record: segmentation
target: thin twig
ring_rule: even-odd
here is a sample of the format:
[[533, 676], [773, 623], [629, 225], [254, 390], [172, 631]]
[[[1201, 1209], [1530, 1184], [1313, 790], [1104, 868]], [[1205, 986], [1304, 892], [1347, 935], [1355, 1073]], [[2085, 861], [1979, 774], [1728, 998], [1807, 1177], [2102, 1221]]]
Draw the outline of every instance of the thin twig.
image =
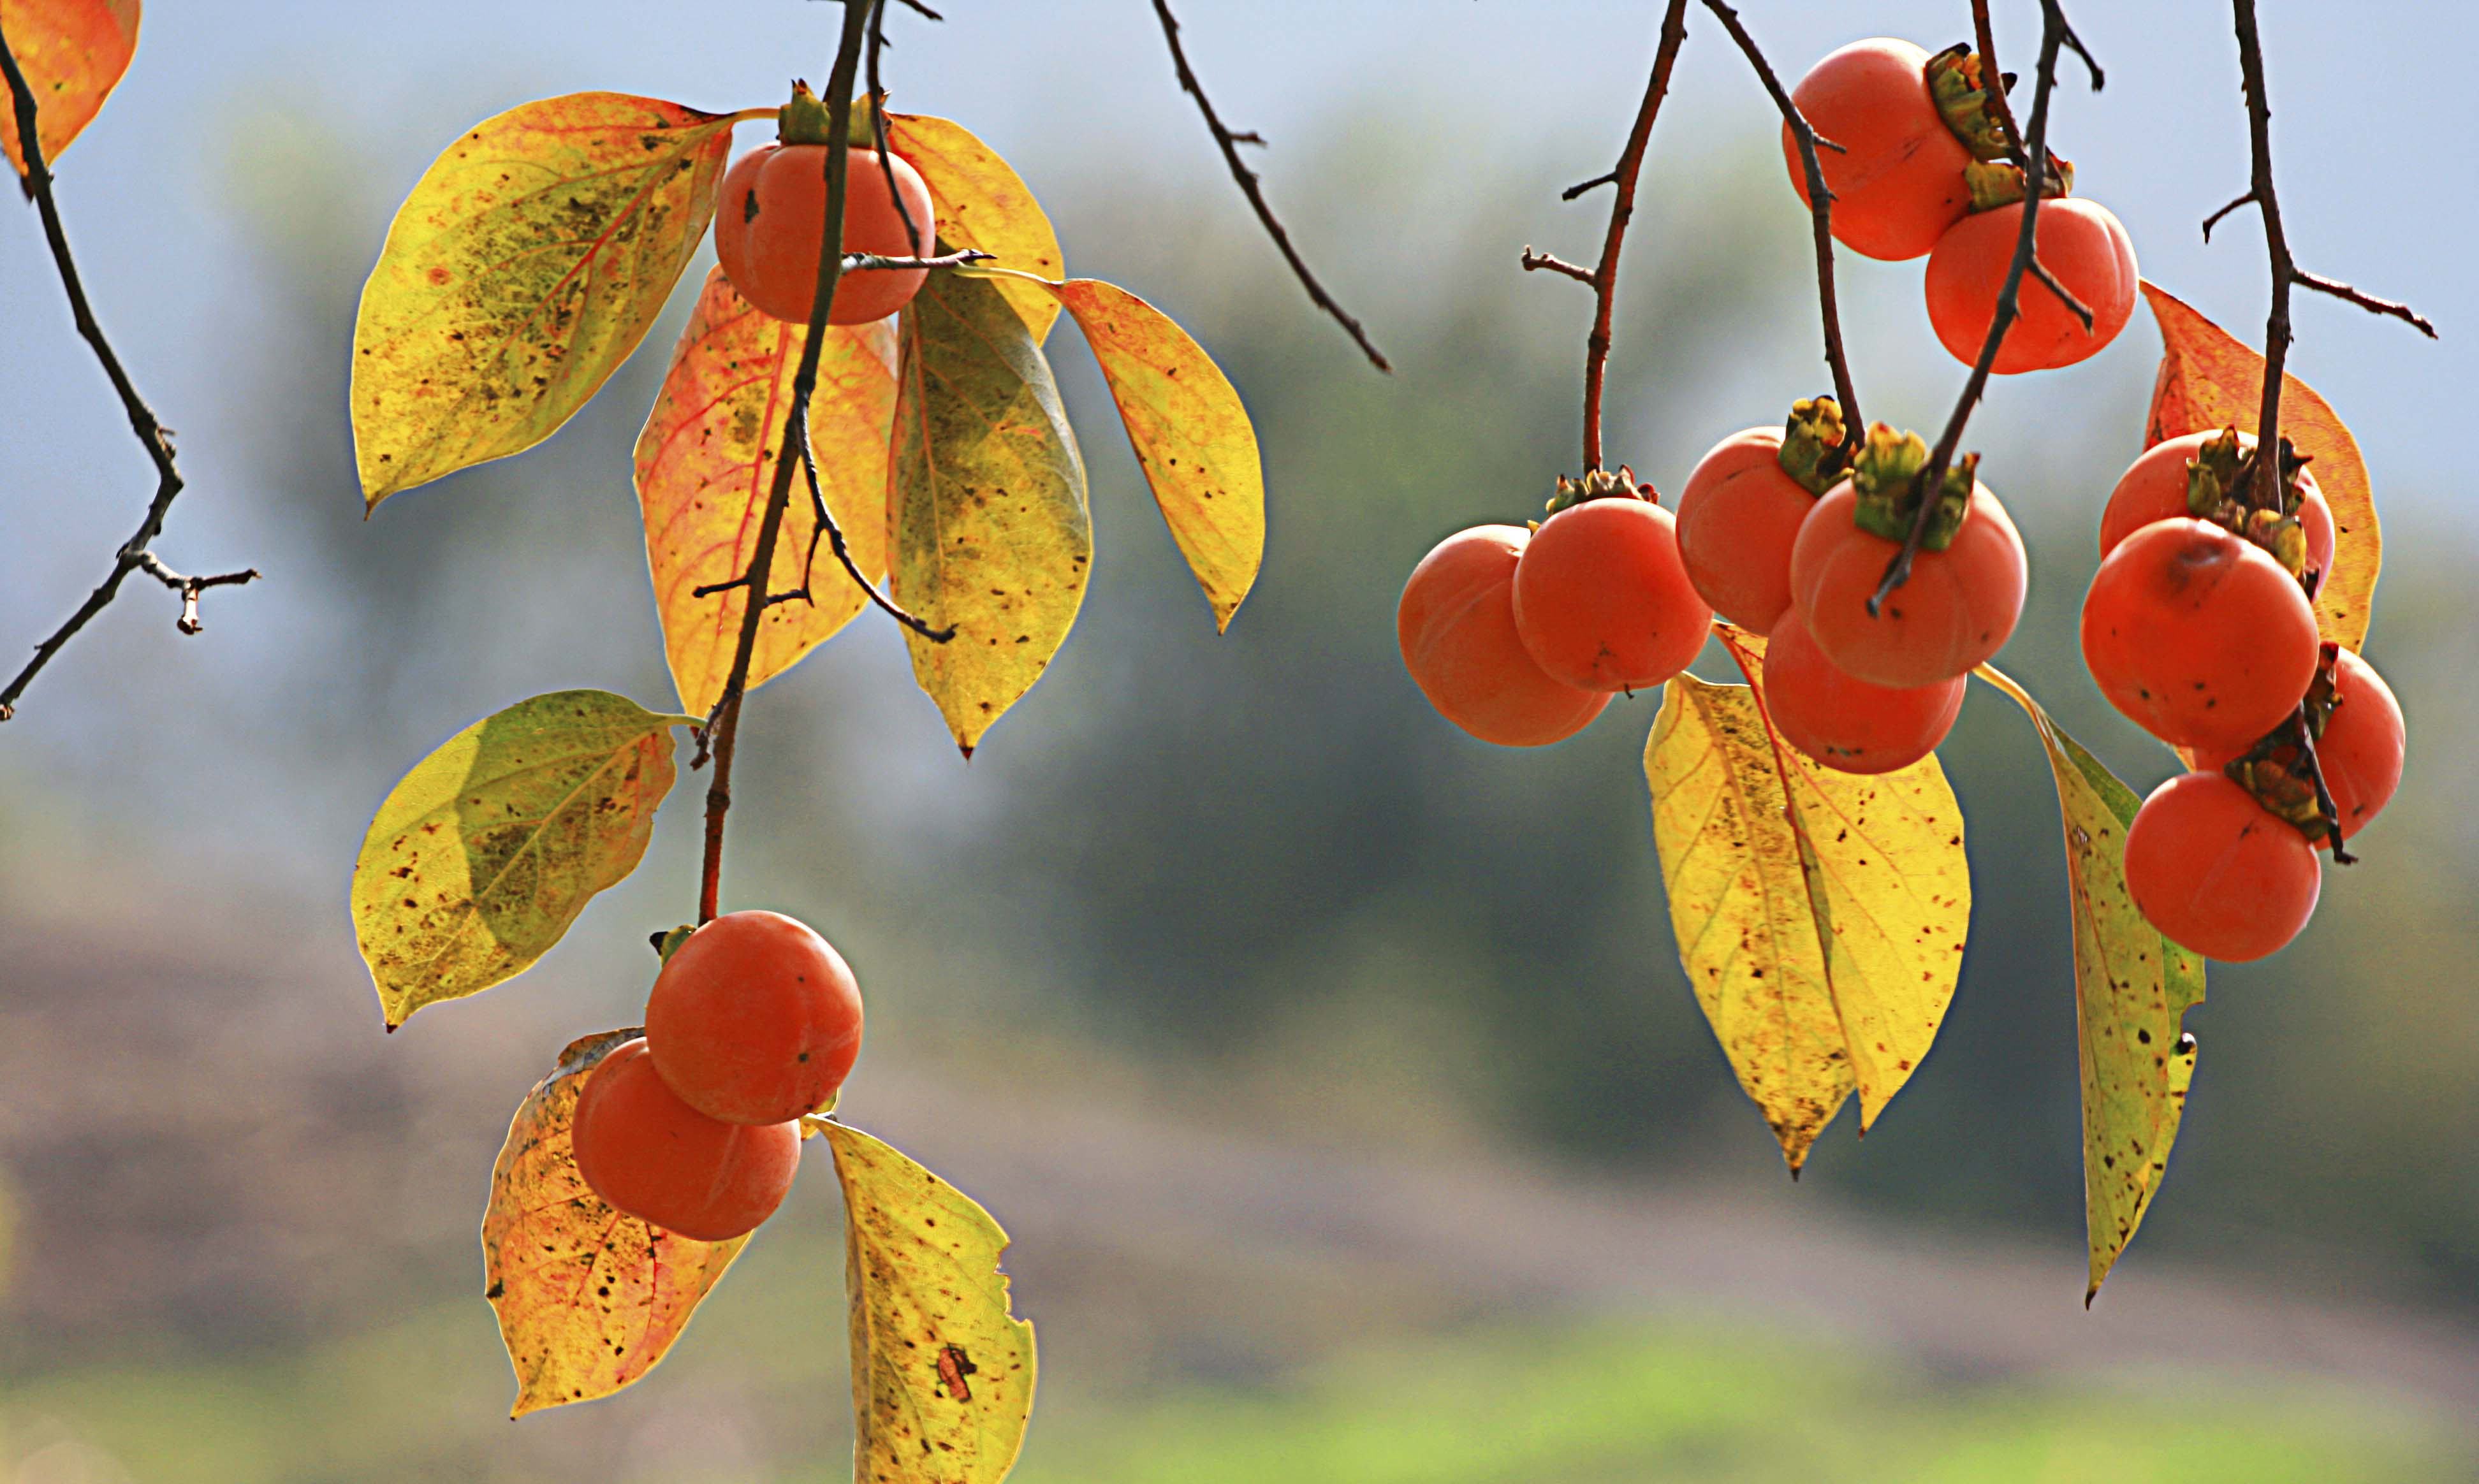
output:
[[1830, 221], [1833, 194], [1826, 183], [1818, 152], [1820, 146], [1841, 149], [1817, 136], [1732, 8], [1719, 0], [1704, 0], [1739, 46], [1799, 142], [1810, 207], [1821, 320], [1827, 360], [1831, 370], [1844, 422], [1846, 453], [1857, 450], [1864, 426], [1839, 322]]
[[2059, 281], [2036, 255], [2030, 262], [2029, 271], [2036, 280], [2049, 289], [2064, 307], [2080, 320], [2086, 333], [2091, 333], [2095, 324], [2094, 312]]
[[2255, 204], [2257, 198], [2251, 190], [2212, 213], [2202, 223], [2203, 240], [2209, 244], [2213, 227], [2230, 215], [2247, 206]]
[[1981, 62], [1982, 90], [1990, 98], [2010, 160], [2029, 173], [2029, 161], [2024, 149], [2023, 137], [2006, 94], [2006, 79], [1998, 64], [1988, 0], [1972, 0], [1975, 42]]
[[934, 256], [891, 256], [862, 253], [847, 254], [843, 256], [842, 270], [846, 273], [868, 270], [947, 269], [994, 260], [995, 254], [977, 249], [963, 249]]
[[2287, 725], [2295, 729], [2300, 756], [2313, 787], [2318, 809], [2330, 833], [2335, 865], [2356, 864], [2360, 858], [2346, 849], [2338, 807], [2323, 775], [2313, 730], [2309, 724], [2303, 701]]
[[1596, 285], [1595, 270], [1568, 262], [1550, 253], [1537, 251], [1526, 244], [1519, 261], [1525, 271], [1547, 270], [1559, 273], [1588, 285]]
[[1560, 199], [1565, 202], [1571, 202], [1593, 190], [1616, 183], [1618, 176], [1616, 171], [1610, 171], [1572, 186], [1561, 192]]
[[845, 535], [825, 499], [809, 434], [806, 403], [797, 406], [795, 417], [800, 457], [813, 507], [813, 527], [804, 568], [803, 595], [806, 596], [820, 535], [827, 537], [834, 554], [852, 579], [875, 605], [914, 632], [935, 644], [950, 642], [958, 630], [952, 626], [936, 628], [884, 596], [861, 570], [851, 553]]
[[[2037, 215], [2043, 195], [2038, 182], [2028, 180], [2016, 245], [1998, 295], [1991, 323], [1969, 377], [1944, 430], [1915, 479], [1916, 514], [1910, 530], [1866, 603], [1871, 616], [1878, 615], [1884, 601], [1908, 579], [1921, 544], [1939, 504], [1944, 480], [1973, 411], [1984, 393], [2000, 346], [2019, 313], [2019, 293], [2034, 255]], [[2048, 111], [2058, 57], [2069, 30], [2057, 0], [2042, 0], [2043, 33], [2034, 83], [2033, 102], [2025, 144], [2027, 159], [2046, 160]]]
[[2433, 323], [2403, 302], [2377, 297], [2344, 283], [2301, 269], [2294, 272], [2293, 281], [2300, 287], [2311, 289], [2346, 301], [2373, 313], [2402, 320], [2433, 340], [2439, 337]]
[[1265, 143], [1255, 133], [1237, 134], [1224, 124], [1210, 102], [1187, 58], [1180, 39], [1180, 26], [1166, 0], [1152, 0], [1184, 90], [1194, 97], [1240, 189], [1312, 300], [1341, 325], [1378, 371], [1392, 372], [1391, 363], [1373, 345], [1359, 320], [1343, 309], [1321, 285], [1301, 257], [1264, 196], [1258, 176], [1240, 160], [1240, 142]]
[[[885, 117], [885, 94], [881, 74], [882, 55], [886, 43], [883, 26], [886, 0], [875, 0], [871, 7], [869, 42], [866, 57], [866, 80], [871, 102], [871, 122], [876, 152], [888, 193], [906, 229], [907, 241], [915, 259], [922, 256], [926, 246], [919, 224], [915, 223], [897, 182]], [[943, 20], [942, 16], [912, 0], [913, 8], [933, 20]], [[849, 254], [845, 265], [847, 272], [855, 267]]]
[[198, 579], [182, 577], [151, 557], [150, 549], [185, 482], [176, 466], [171, 438], [141, 397], [95, 318], [74, 261], [55, 198], [54, 177], [40, 146], [36, 94], [6, 38], [0, 31], [0, 80], [5, 80], [25, 168], [22, 185], [35, 203], [79, 334], [89, 345], [120, 399], [131, 427], [157, 471], [158, 487], [136, 532], [116, 550], [110, 574], [67, 620], [37, 647], [31, 659], [0, 693], [0, 723], [12, 718], [15, 702], [57, 652], [116, 596], [123, 581], [134, 571], [148, 570], [183, 595], [183, 612], [175, 627], [190, 635], [202, 628], [195, 613], [199, 592], [210, 586], [237, 585], [258, 577], [255, 569]]

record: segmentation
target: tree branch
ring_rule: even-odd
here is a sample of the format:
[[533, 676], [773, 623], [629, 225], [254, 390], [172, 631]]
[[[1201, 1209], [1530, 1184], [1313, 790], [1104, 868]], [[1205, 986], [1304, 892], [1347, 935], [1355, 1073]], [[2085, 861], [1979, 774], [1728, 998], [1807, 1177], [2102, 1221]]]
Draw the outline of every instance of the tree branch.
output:
[[828, 537], [833, 553], [855, 584], [858, 585], [870, 601], [907, 627], [934, 644], [952, 641], [957, 631], [953, 626], [942, 628], [933, 627], [884, 596], [857, 565], [849, 549], [845, 536], [825, 499], [809, 435], [806, 401], [802, 402], [795, 408], [800, 458], [813, 508], [813, 529], [804, 567], [804, 581], [799, 595], [806, 600], [820, 536]]
[[1264, 196], [1258, 176], [1241, 161], [1238, 145], [1243, 141], [1263, 145], [1264, 140], [1253, 133], [1236, 134], [1220, 120], [1187, 59], [1180, 38], [1180, 26], [1166, 0], [1152, 1], [1170, 50], [1181, 88], [1194, 97], [1235, 179], [1261, 222], [1313, 301], [1341, 325], [1378, 371], [1392, 372], [1391, 363], [1372, 344], [1361, 323], [1331, 296], [1305, 263]]
[[112, 571], [71, 617], [38, 646], [30, 661], [0, 692], [0, 723], [12, 718], [15, 702], [59, 651], [115, 598], [131, 572], [144, 570], [183, 595], [183, 612], [175, 626], [185, 634], [195, 634], [203, 627], [197, 616], [198, 595], [207, 587], [242, 584], [260, 576], [254, 569], [204, 578], [185, 578], [153, 557], [150, 550], [184, 482], [176, 464], [170, 436], [140, 395], [95, 318], [71, 253], [55, 196], [53, 175], [41, 150], [36, 95], [4, 33], [0, 30], [0, 81], [5, 81], [25, 168], [23, 187], [35, 203], [79, 334], [90, 346], [121, 402], [133, 431], [156, 469], [159, 486], [137, 530], [115, 552]]

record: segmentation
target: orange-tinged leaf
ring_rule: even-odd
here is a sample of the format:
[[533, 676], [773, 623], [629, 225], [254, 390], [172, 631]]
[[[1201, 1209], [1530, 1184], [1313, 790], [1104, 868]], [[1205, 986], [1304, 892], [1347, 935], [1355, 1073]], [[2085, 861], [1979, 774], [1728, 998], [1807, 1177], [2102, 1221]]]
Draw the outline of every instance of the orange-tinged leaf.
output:
[[2158, 1187], [2178, 1130], [2196, 1062], [2197, 1042], [2181, 1028], [2185, 1012], [2205, 998], [2204, 959], [2165, 939], [2144, 919], [2129, 894], [2123, 874], [2124, 833], [2140, 805], [2135, 795], [2060, 729], [2024, 689], [1986, 665], [1979, 673], [2020, 704], [2036, 727], [2056, 778], [2063, 821], [2074, 935], [2083, 1123], [2090, 1301], [2114, 1262], [2132, 1240]]
[[[718, 269], [711, 271], [635, 449], [635, 481], [646, 526], [648, 554], [668, 659], [685, 712], [710, 712], [729, 671], [748, 603], [746, 587], [697, 597], [697, 587], [737, 579], [748, 568], [776, 470], [806, 327], [773, 319], [747, 304]], [[886, 570], [886, 485], [895, 397], [895, 333], [892, 320], [828, 328], [810, 412], [810, 434], [825, 496], [860, 569], [876, 581]], [[809, 496], [797, 471], [774, 560], [771, 592], [800, 590], [805, 580], [811, 601], [775, 603], [762, 616], [749, 679], [751, 688], [782, 672], [847, 624], [868, 601], [822, 538], [810, 562], [815, 526]]]
[[1025, 324], [991, 279], [934, 272], [904, 314], [889, 517], [893, 526], [892, 584], [896, 601], [933, 627], [955, 628], [953, 640], [939, 644], [907, 630], [914, 674], [968, 756], [996, 719], [1035, 682], [1074, 624], [1087, 582], [1093, 549], [1085, 469], [1048, 364]]
[[[2321, 396], [2294, 375], [2284, 372], [2281, 420], [2284, 434], [2311, 460], [2313, 473], [2333, 512], [2337, 529], [2334, 574], [2318, 592], [2315, 607], [2322, 637], [2354, 650], [2362, 647], [2370, 623], [2372, 593], [2382, 564], [2382, 539], [2366, 465], [2354, 436]], [[2263, 383], [2263, 357], [2161, 288], [2145, 280], [2141, 287], [2165, 343], [2146, 428], [2146, 447], [2185, 434], [2233, 425], [2251, 435], [2258, 430]]]
[[629, 875], [648, 846], [654, 811], [676, 780], [670, 728], [697, 718], [655, 714], [611, 692], [575, 690], [537, 696], [479, 721], [447, 740], [399, 780], [376, 813], [356, 860], [350, 906], [359, 942], [391, 1029], [426, 1005], [479, 992], [522, 972], [554, 945], [595, 894]]
[[[36, 96], [38, 138], [45, 162], [52, 164], [96, 115], [131, 63], [141, 21], [141, 0], [0, 0], [0, 29]], [[21, 176], [26, 171], [9, 89], [0, 84], [0, 150]]]
[[1722, 633], [1752, 685], [1711, 685], [1686, 674], [1673, 680], [1645, 755], [1658, 848], [1683, 965], [1744, 1087], [1766, 1113], [1795, 1172], [1848, 1091], [1858, 1092], [1863, 1129], [1870, 1127], [1928, 1054], [1955, 990], [1969, 922], [1970, 888], [1961, 812], [1934, 756], [1891, 774], [1866, 778], [1830, 771], [1774, 736], [1762, 709], [1761, 639], [1725, 627]]
[[830, 1142], [845, 1196], [852, 1380], [856, 1432], [855, 1478], [877, 1484], [999, 1484], [1015, 1462], [1029, 1420], [1035, 1381], [1034, 1327], [1010, 1312], [1009, 1281], [999, 1265], [1009, 1239], [981, 1206], [909, 1158], [871, 1136], [830, 1119], [807, 1120]]
[[[886, 116], [889, 146], [919, 172], [937, 205], [940, 243], [948, 249], [975, 249], [994, 254], [998, 265], [1052, 281], [1063, 277], [1063, 254], [1053, 227], [1034, 194], [1004, 159], [962, 126], [945, 118], [889, 113]], [[1026, 321], [1036, 345], [1045, 339], [1061, 308], [1047, 293], [1030, 284], [1007, 283], [999, 291]]]
[[654, 99], [591, 91], [526, 104], [476, 125], [436, 160], [398, 211], [360, 301], [350, 398], [359, 470], [367, 505], [466, 467], [522, 451], [548, 437], [579, 409], [638, 345], [685, 269], [710, 219], [734, 119]]
[[491, 1200], [482, 1224], [486, 1290], [520, 1386], [511, 1415], [605, 1396], [632, 1383], [657, 1365], [749, 1239], [707, 1243], [663, 1231], [607, 1206], [581, 1179], [574, 1157], [571, 1120], [585, 1079], [609, 1051], [643, 1033], [632, 1028], [581, 1038], [565, 1048], [553, 1071], [521, 1104], [492, 1172]]
[[[1081, 279], [1042, 285], [1073, 315], [1099, 362], [1156, 501], [1214, 612], [1218, 631], [1226, 628], [1259, 573], [1265, 541], [1264, 485], [1258, 443], [1237, 391], [1202, 347], [1171, 320], [1137, 296], [1105, 281]], [[996, 280], [1003, 286], [1026, 281], [1010, 274]]]

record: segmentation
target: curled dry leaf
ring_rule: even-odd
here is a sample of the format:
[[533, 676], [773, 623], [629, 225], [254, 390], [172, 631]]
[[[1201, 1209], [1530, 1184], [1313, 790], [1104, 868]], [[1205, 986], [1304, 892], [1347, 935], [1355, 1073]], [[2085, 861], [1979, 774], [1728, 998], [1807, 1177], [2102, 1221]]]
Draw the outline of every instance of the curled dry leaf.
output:
[[349, 403], [366, 506], [458, 470], [521, 451], [547, 438], [589, 399], [642, 341], [706, 231], [729, 146], [732, 118], [646, 97], [589, 91], [527, 104], [477, 124], [437, 159], [399, 209], [360, 300]]
[[[62, 153], [92, 120], [132, 62], [141, 20], [141, 0], [0, 0], [0, 31], [37, 96], [38, 141], [46, 162], [57, 162]], [[0, 150], [21, 176], [26, 172], [12, 101], [0, 85]]]
[[643, 1033], [632, 1028], [581, 1038], [566, 1048], [554, 1069], [521, 1104], [493, 1169], [490, 1204], [482, 1224], [486, 1291], [520, 1386], [511, 1416], [607, 1395], [642, 1377], [663, 1358], [702, 1301], [746, 1244], [747, 1236], [710, 1244], [660, 1231], [601, 1202], [577, 1172], [571, 1137], [574, 1111], [585, 1079], [610, 1050]]

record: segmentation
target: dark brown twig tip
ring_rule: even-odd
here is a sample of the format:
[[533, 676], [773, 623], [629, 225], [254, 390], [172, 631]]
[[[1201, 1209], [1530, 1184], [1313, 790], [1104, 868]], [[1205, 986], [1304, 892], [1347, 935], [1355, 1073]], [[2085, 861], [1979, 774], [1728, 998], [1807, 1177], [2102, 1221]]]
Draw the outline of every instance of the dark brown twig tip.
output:
[[1597, 188], [1616, 184], [1618, 176], [1613, 170], [1592, 178], [1566, 189], [1560, 195], [1560, 200], [1571, 202]]
[[2214, 227], [2228, 216], [2247, 206], [2256, 204], [2257, 198], [2254, 192], [2250, 190], [2210, 215], [2202, 223], [2202, 235], [2205, 242], [2209, 244]]
[[1180, 37], [1180, 25], [1165, 0], [1152, 0], [1183, 90], [1193, 97], [1234, 178], [1256, 216], [1315, 304], [1338, 321], [1376, 370], [1391, 373], [1392, 364], [1372, 344], [1360, 321], [1342, 307], [1316, 277], [1291, 241], [1290, 236], [1265, 200], [1259, 178], [1242, 161], [1238, 148], [1243, 140], [1263, 146], [1265, 141], [1253, 132], [1236, 133], [1224, 124], [1209, 100], [1187, 58]]
[[2035, 255], [2029, 269], [2032, 276], [2049, 289], [2065, 308], [2079, 319], [2086, 333], [2090, 333], [2096, 324], [2093, 311], [2060, 282]]
[[2377, 315], [2401, 319], [2432, 340], [2440, 338], [2432, 322], [2405, 303], [2376, 297], [2344, 283], [2303, 270], [2293, 270], [2293, 281], [2299, 285], [2349, 302]]

